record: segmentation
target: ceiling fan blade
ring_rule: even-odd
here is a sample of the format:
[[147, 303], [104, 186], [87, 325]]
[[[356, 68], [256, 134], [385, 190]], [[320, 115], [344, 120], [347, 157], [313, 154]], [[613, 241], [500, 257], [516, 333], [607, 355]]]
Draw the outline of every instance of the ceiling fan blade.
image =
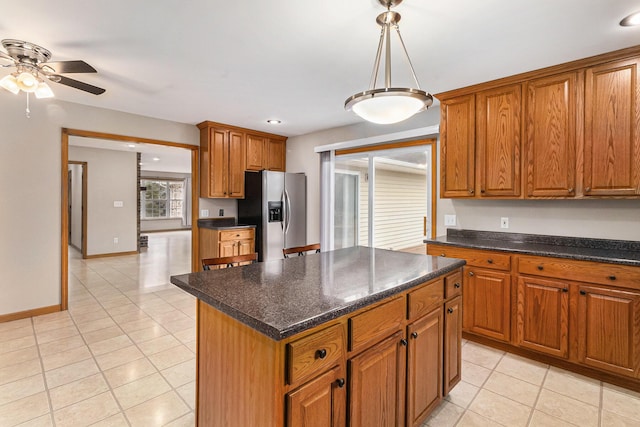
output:
[[99, 95], [105, 92], [106, 90], [102, 88], [95, 86], [82, 82], [59, 75], [54, 75], [56, 79], [51, 81], [57, 81], [57, 83], [72, 87], [83, 91], [91, 93], [95, 95]]
[[54, 70], [54, 72], [59, 74], [68, 73], [95, 73], [98, 71], [90, 65], [84, 61], [80, 60], [75, 60], [73, 61], [60, 61], [46, 62], [44, 65]]
[[3, 60], [10, 61], [12, 64], [16, 62], [15, 61], [12, 57], [5, 53], [0, 51], [0, 60]]

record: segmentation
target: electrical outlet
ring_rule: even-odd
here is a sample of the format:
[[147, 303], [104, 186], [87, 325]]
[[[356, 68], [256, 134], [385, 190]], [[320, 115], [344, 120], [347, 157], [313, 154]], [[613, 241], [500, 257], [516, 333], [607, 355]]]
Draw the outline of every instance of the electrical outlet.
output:
[[114, 237], [113, 239], [113, 243], [116, 244], [120, 243], [119, 242], [119, 238], [118, 237]]
[[507, 217], [501, 217], [500, 224], [501, 228], [506, 229], [510, 228], [509, 227], [509, 218]]
[[445, 215], [444, 218], [444, 225], [447, 226], [456, 226], [456, 215]]
[[209, 216], [209, 211], [208, 209], [204, 209], [202, 210], [201, 211], [200, 217], [202, 218], [205, 218]]
[[224, 216], [224, 209], [219, 209], [219, 215], [220, 217]]

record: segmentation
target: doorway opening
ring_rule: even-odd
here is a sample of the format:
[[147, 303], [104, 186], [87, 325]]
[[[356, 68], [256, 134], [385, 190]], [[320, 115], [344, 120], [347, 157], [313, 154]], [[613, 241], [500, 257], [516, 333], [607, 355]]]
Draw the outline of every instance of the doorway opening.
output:
[[[100, 141], [108, 141], [122, 143], [155, 145], [159, 147], [172, 147], [190, 150], [191, 178], [194, 183], [199, 182], [199, 147], [193, 145], [143, 138], [89, 131], [63, 128], [61, 138], [61, 152], [62, 174], [61, 179], [62, 187], [61, 236], [61, 309], [65, 311], [68, 307], [69, 255], [70, 232], [69, 203], [70, 191], [69, 184], [69, 167], [70, 163], [69, 158], [69, 144], [70, 137], [85, 138]], [[199, 257], [197, 220], [198, 200], [197, 186], [191, 186], [190, 190], [191, 220], [191, 271], [198, 271], [197, 261]], [[113, 199], [113, 207], [121, 207], [121, 200]], [[88, 241], [87, 225], [85, 222], [84, 240]], [[134, 182], [134, 191], [139, 194], [139, 185]], [[89, 218], [87, 203], [85, 203], [85, 211]], [[132, 253], [137, 253], [138, 243], [136, 233], [136, 250]], [[115, 237], [113, 241], [115, 245], [117, 241]], [[140, 209], [139, 204], [135, 210]], [[85, 254], [87, 249], [85, 244]], [[90, 187], [91, 183], [86, 185]]]

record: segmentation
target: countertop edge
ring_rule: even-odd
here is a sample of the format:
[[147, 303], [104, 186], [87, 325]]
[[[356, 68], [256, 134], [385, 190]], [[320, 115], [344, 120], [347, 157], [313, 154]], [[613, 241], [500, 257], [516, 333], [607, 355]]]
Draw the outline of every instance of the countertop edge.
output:
[[340, 317], [403, 292], [435, 278], [444, 275], [465, 265], [467, 261], [461, 260], [451, 260], [451, 264], [399, 285], [390, 288], [373, 295], [366, 296], [348, 303], [348, 304], [307, 319], [282, 329], [276, 328], [269, 324], [265, 323], [210, 297], [195, 287], [188, 286], [183, 282], [179, 280], [179, 276], [171, 276], [171, 283], [187, 292], [216, 309], [251, 328], [276, 341], [280, 341], [299, 333]]

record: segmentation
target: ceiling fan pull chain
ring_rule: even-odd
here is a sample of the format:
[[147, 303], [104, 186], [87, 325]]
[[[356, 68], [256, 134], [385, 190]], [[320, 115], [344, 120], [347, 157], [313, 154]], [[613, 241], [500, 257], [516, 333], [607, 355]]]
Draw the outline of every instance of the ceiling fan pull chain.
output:
[[26, 95], [26, 116], [29, 120], [30, 116], [29, 99], [29, 92], [27, 92]]

